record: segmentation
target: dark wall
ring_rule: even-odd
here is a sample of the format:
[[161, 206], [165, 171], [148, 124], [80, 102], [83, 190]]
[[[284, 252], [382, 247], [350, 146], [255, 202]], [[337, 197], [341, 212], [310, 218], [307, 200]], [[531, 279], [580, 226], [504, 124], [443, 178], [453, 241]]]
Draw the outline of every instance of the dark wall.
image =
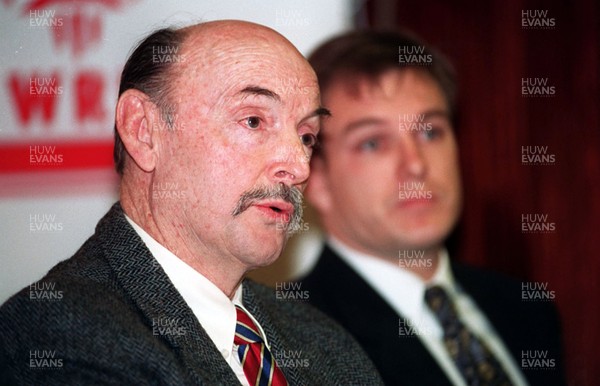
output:
[[[457, 259], [505, 272], [522, 279], [548, 285], [555, 295], [563, 324], [567, 372], [570, 385], [594, 385], [600, 377], [596, 349], [600, 344], [600, 310], [596, 296], [600, 295], [600, 255], [600, 121], [599, 45], [600, 39], [599, 4], [594, 0], [571, 2], [554, 0], [532, 1], [517, 0], [461, 1], [455, 2], [423, 0], [367, 1], [361, 24], [406, 26], [444, 52], [455, 65], [461, 86], [459, 137], [465, 194], [464, 217], [457, 236]], [[536, 19], [554, 20], [554, 26], [546, 29], [527, 29], [522, 26], [523, 10], [548, 12]], [[524, 233], [522, 215], [548, 216], [539, 221], [549, 233]], [[547, 157], [533, 157], [534, 165], [523, 164], [522, 152], [532, 146], [545, 147]], [[547, 81], [546, 89], [532, 89], [534, 95], [522, 92], [522, 78], [535, 78], [539, 82]], [[544, 166], [539, 163], [555, 159]]]

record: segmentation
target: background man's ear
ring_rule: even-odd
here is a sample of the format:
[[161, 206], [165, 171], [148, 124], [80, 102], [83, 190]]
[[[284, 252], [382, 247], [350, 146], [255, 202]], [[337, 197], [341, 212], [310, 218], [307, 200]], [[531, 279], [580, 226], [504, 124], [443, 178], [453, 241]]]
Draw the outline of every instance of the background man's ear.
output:
[[126, 149], [132, 159], [139, 168], [146, 172], [152, 172], [156, 166], [157, 156], [157, 131], [153, 130], [153, 125], [159, 117], [159, 111], [155, 104], [151, 102], [146, 94], [136, 89], [130, 89], [122, 93], [118, 101], [116, 109], [116, 124], [117, 130]]
[[324, 214], [331, 210], [332, 204], [332, 199], [325, 162], [322, 158], [315, 157], [311, 161], [311, 171], [307, 188], [305, 194], [308, 200], [320, 213]]

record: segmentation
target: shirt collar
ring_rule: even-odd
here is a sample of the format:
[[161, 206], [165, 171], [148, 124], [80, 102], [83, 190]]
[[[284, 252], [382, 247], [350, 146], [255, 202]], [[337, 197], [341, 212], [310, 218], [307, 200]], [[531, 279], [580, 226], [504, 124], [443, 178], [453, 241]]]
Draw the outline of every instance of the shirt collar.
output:
[[455, 293], [458, 289], [451, 269], [449, 256], [447, 251], [444, 247], [439, 253], [438, 267], [433, 276], [427, 283], [427, 286], [438, 285], [444, 287], [448, 292]]
[[220, 351], [231, 350], [236, 324], [236, 312], [234, 304], [242, 305], [242, 283], [237, 289], [231, 300], [214, 284], [204, 276], [183, 261], [155, 240], [129, 217], [125, 216], [128, 221], [144, 242], [154, 257], [161, 266], [177, 290], [181, 295], [211, 339]]
[[446, 249], [440, 250], [438, 266], [432, 278], [426, 283], [422, 278], [410, 271], [388, 260], [357, 251], [343, 243], [329, 234], [327, 241], [328, 245], [352, 268], [398, 313], [412, 320], [417, 321], [421, 319], [426, 306], [424, 299], [424, 294], [427, 287], [431, 285], [439, 285], [445, 288], [452, 296], [456, 291], [455, 281], [450, 266], [448, 253]]

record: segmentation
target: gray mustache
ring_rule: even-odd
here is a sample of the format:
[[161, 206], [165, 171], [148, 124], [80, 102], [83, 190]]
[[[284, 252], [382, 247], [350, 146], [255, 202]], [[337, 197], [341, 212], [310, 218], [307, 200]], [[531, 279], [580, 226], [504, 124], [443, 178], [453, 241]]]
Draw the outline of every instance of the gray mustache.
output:
[[294, 186], [288, 186], [283, 183], [273, 186], [263, 186], [252, 189], [243, 193], [232, 213], [234, 217], [242, 213], [254, 204], [262, 200], [269, 199], [278, 199], [283, 200], [292, 204], [294, 209], [287, 225], [287, 233], [290, 234], [294, 232], [294, 230], [299, 229], [302, 220], [303, 212], [303, 195], [301, 191]]

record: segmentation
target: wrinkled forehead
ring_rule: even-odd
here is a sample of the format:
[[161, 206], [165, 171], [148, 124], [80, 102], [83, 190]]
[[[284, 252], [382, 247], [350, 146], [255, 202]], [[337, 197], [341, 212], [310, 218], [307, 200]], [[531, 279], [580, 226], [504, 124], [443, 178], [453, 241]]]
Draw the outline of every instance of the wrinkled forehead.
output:
[[181, 48], [181, 61], [175, 74], [175, 81], [190, 86], [202, 87], [201, 92], [211, 94], [212, 98], [235, 92], [237, 88], [249, 85], [264, 87], [275, 90], [291, 86], [311, 89], [318, 94], [318, 86], [314, 72], [308, 63], [292, 44], [282, 36], [271, 30], [264, 28], [224, 28], [190, 31]]

